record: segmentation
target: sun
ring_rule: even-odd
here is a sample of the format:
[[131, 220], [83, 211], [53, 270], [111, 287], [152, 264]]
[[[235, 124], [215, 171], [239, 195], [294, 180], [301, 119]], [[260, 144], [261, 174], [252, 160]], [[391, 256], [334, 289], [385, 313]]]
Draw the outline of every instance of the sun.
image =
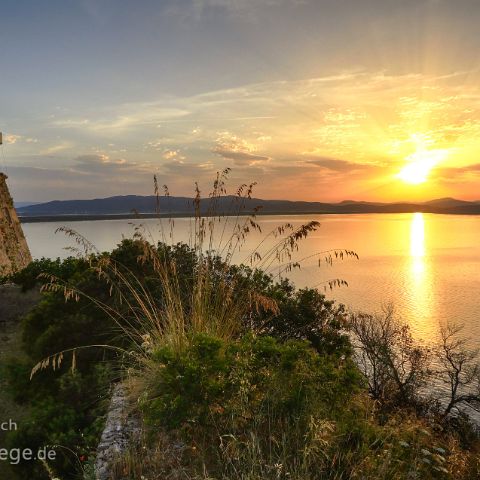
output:
[[406, 158], [409, 163], [403, 167], [397, 176], [400, 179], [409, 184], [416, 185], [426, 182], [432, 169], [439, 163], [445, 159], [448, 153], [447, 150], [428, 150], [420, 149]]
[[429, 174], [432, 167], [426, 163], [416, 162], [412, 162], [404, 167], [398, 175], [399, 178], [405, 182], [410, 184], [417, 185], [426, 182]]

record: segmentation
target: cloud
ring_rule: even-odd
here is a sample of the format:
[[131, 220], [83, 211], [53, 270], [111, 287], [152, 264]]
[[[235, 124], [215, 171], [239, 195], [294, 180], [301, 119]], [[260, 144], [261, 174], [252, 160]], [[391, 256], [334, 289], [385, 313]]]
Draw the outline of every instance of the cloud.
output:
[[93, 133], [99, 135], [122, 135], [125, 130], [135, 130], [141, 128], [150, 127], [155, 128], [162, 122], [177, 120], [189, 114], [189, 111], [179, 107], [167, 105], [172, 100], [166, 99], [158, 101], [123, 104], [106, 110], [102, 112], [97, 111], [89, 112], [85, 112], [84, 116], [80, 117], [74, 117], [64, 116], [55, 119], [51, 122], [51, 126], [66, 129], [74, 129], [80, 131]]
[[31, 137], [25, 137], [24, 135], [14, 134], [3, 134], [3, 142], [6, 144], [12, 145], [21, 143], [25, 143], [30, 144], [39, 142], [38, 141], [38, 139]]
[[459, 182], [466, 179], [465, 177], [475, 176], [480, 176], [480, 163], [472, 164], [460, 167], [449, 167], [437, 168], [432, 171], [434, 177], [445, 181], [452, 182]]
[[64, 141], [62, 142], [53, 144], [48, 147], [41, 150], [40, 153], [41, 155], [48, 156], [71, 149], [74, 145], [74, 143], [70, 141]]
[[270, 157], [263, 155], [256, 154], [257, 145], [227, 131], [218, 132], [218, 136], [216, 140], [216, 145], [211, 151], [224, 159], [233, 160], [236, 165], [241, 166], [249, 166], [270, 160]]
[[[480, 136], [480, 95], [477, 86], [462, 84], [460, 74], [444, 77], [424, 75], [387, 75], [383, 73], [345, 72], [340, 74], [303, 80], [265, 82], [182, 97], [164, 96], [149, 102], [123, 104], [116, 107], [100, 108], [73, 118], [65, 114], [49, 125], [58, 130], [63, 138], [80, 136], [98, 145], [105, 145], [112, 142], [134, 145], [140, 142], [145, 150], [173, 150], [190, 145], [212, 151], [212, 142], [214, 152], [239, 164], [266, 160], [242, 155], [226, 156], [221, 153], [238, 152], [263, 157], [274, 158], [281, 154], [297, 154], [299, 149], [330, 158], [348, 158], [350, 162], [366, 163], [394, 157], [404, 158], [413, 152], [412, 134], [421, 131], [436, 148], [444, 148], [444, 144], [455, 142], [461, 144], [474, 141]], [[230, 139], [218, 139], [218, 131], [236, 132]]]
[[177, 159], [178, 160], [185, 160], [185, 156], [184, 156], [180, 154], [180, 150], [166, 149], [163, 152], [162, 157], [167, 160]]
[[96, 175], [100, 174], [104, 175], [113, 174], [117, 175], [125, 173], [129, 171], [136, 171], [140, 169], [140, 166], [135, 163], [129, 163], [124, 159], [111, 159], [108, 155], [102, 154], [91, 154], [89, 155], [82, 155], [75, 158], [74, 162], [75, 162], [71, 169], [72, 171], [90, 175], [94, 174]]
[[257, 22], [262, 13], [266, 14], [273, 8], [277, 8], [283, 6], [295, 7], [307, 3], [308, 0], [190, 0], [186, 2], [181, 2], [175, 1], [166, 1], [164, 7], [167, 13], [185, 20], [189, 20], [200, 21], [214, 15], [223, 15], [228, 18], [232, 17], [252, 22]]
[[277, 7], [288, 3], [293, 4], [299, 4], [299, 1], [291, 0], [192, 0], [193, 7], [198, 11], [200, 11], [211, 8], [223, 8], [231, 12], [240, 12], [248, 10], [269, 7]]
[[53, 199], [94, 198], [131, 194], [149, 195], [153, 194], [153, 175], [157, 174], [159, 183], [171, 187], [172, 194], [179, 195], [186, 193], [190, 196], [194, 195], [194, 185], [196, 180], [206, 188], [210, 185], [219, 169], [212, 162], [192, 163], [173, 158], [168, 161], [153, 163], [130, 162], [123, 158], [112, 158], [105, 154], [86, 154], [75, 157], [70, 166], [45, 168], [38, 167], [11, 165], [6, 168], [10, 176], [9, 182], [12, 188], [12, 193], [17, 201], [24, 199], [35, 201], [48, 201]]
[[9, 134], [7, 134], [3, 136], [3, 141], [7, 144], [14, 144], [18, 142], [22, 137], [21, 135]]
[[134, 162], [128, 162], [122, 158], [118, 158], [114, 159], [105, 154], [86, 154], [74, 157], [72, 165], [58, 168], [35, 168], [34, 171], [41, 175], [50, 175], [54, 178], [70, 179], [74, 184], [76, 178], [93, 182], [99, 181], [104, 182], [108, 180], [104, 177], [109, 177], [112, 181], [125, 180], [131, 175], [136, 175], [153, 174], [154, 168], [152, 164], [141, 164]]
[[325, 157], [312, 160], [309, 160], [309, 163], [313, 164], [326, 169], [338, 172], [351, 172], [361, 170], [369, 170], [377, 166], [367, 164], [363, 164], [351, 162], [344, 160], [329, 158]]
[[269, 160], [269, 157], [254, 154], [246, 152], [227, 150], [216, 147], [213, 152], [222, 157], [226, 159], [230, 159], [234, 161], [237, 165], [252, 165], [258, 162], [265, 161]]
[[175, 160], [173, 161], [162, 164], [162, 172], [168, 175], [180, 175], [189, 179], [190, 184], [192, 184], [197, 180], [201, 180], [205, 178], [204, 176], [207, 175], [213, 179], [212, 175], [215, 171], [215, 168], [212, 162], [198, 163], [191, 163], [180, 160]]
[[48, 168], [25, 166], [8, 166], [9, 180], [12, 187], [12, 193], [17, 200], [25, 199], [35, 201], [47, 201], [55, 199], [94, 198], [134, 193], [152, 194], [153, 190], [152, 182], [153, 174], [159, 170], [152, 165], [129, 162], [121, 158], [113, 159], [103, 154], [89, 154], [79, 156], [74, 159], [72, 165], [55, 168]]
[[[78, 111], [74, 117], [65, 110], [59, 111], [56, 118], [29, 131], [28, 136], [41, 139], [44, 155], [37, 165], [51, 165], [57, 161], [80, 175], [112, 175], [122, 181], [135, 183], [130, 177], [146, 178], [146, 173], [156, 169], [164, 174], [171, 185], [190, 185], [197, 175], [202, 178], [229, 165], [240, 167], [234, 175], [239, 182], [264, 179], [268, 183], [267, 196], [275, 191], [270, 178], [291, 186], [283, 190], [283, 196], [291, 195], [295, 187], [305, 196], [341, 200], [346, 188], [367, 191], [371, 179], [391, 180], [412, 153], [422, 150], [448, 150], [448, 158], [432, 172], [431, 180], [445, 181], [449, 175], [463, 177], [469, 192], [475, 191], [476, 168], [455, 167], [469, 161], [474, 165], [480, 137], [480, 88], [465, 71], [442, 76], [422, 74], [388, 75], [383, 72], [345, 71], [332, 75], [310, 79], [270, 81], [182, 96], [164, 95], [148, 101], [97, 108], [93, 111]], [[19, 141], [15, 147], [24, 163], [38, 162], [37, 144]], [[335, 193], [316, 187], [335, 180], [349, 182]], [[100, 152], [107, 157], [83, 158], [78, 150], [86, 145], [90, 152]], [[286, 175], [294, 175], [308, 186], [303, 188], [297, 180], [287, 179]], [[190, 179], [179, 179], [180, 175], [191, 175]], [[459, 168], [455, 170], [440, 170], [447, 167]]]

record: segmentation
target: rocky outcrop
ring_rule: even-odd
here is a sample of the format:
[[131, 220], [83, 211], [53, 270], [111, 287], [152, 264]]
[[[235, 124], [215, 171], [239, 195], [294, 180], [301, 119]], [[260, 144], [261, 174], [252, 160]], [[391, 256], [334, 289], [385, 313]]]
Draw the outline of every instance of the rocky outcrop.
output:
[[9, 274], [13, 271], [20, 270], [28, 265], [32, 259], [25, 237], [11, 198], [6, 181], [7, 177], [4, 173], [0, 173], [0, 276]]
[[141, 432], [141, 423], [139, 418], [130, 414], [127, 393], [124, 384], [117, 384], [114, 388], [110, 403], [105, 426], [97, 451], [95, 463], [95, 476], [97, 480], [110, 480], [112, 477], [112, 467], [116, 460], [132, 445], [139, 439]]

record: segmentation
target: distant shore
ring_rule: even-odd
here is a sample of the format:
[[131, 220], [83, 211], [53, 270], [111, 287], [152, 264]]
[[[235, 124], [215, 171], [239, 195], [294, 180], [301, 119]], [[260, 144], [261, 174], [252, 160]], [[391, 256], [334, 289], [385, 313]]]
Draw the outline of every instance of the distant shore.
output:
[[[90, 221], [113, 220], [136, 220], [160, 218], [194, 218], [193, 214], [180, 213], [168, 214], [156, 214], [146, 213], [144, 214], [98, 214], [94, 215], [90, 214], [80, 215], [82, 214], [62, 215], [29, 216], [19, 217], [21, 223], [37, 223], [67, 221]], [[262, 213], [258, 212], [255, 215], [260, 216], [275, 215], [279, 216], [284, 215], [292, 216], [303, 215], [322, 215], [326, 214], [331, 215], [340, 213], [338, 212], [267, 212]], [[253, 212], [240, 213], [239, 216], [246, 216], [252, 214]], [[359, 212], [342, 212], [339, 214], [349, 213], [361, 213]]]
[[[126, 214], [79, 214], [55, 215], [19, 216], [21, 223], [35, 223], [83, 221], [120, 220], [137, 220], [159, 218], [190, 218], [194, 216], [193, 214], [181, 213], [169, 213], [163, 214], [149, 213]], [[256, 212], [256, 216], [284, 216], [317, 215], [334, 215], [357, 214], [385, 214], [422, 213], [426, 213], [450, 215], [480, 215], [480, 211], [455, 211], [452, 209], [443, 209], [415, 208], [396, 211], [390, 211], [380, 208], [377, 210], [373, 209], [366, 211], [355, 210], [331, 211], [298, 211], [294, 212], [288, 211], [272, 211]], [[245, 216], [254, 213], [247, 211], [240, 214], [240, 216]], [[230, 214], [225, 213], [226, 217]]]

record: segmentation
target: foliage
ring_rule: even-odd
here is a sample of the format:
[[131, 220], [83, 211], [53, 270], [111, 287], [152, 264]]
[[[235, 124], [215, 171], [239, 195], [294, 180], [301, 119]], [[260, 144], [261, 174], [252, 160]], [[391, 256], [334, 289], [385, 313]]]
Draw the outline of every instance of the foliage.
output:
[[298, 290], [286, 279], [276, 283], [272, 282], [270, 277], [256, 271], [252, 276], [255, 285], [276, 302], [279, 310], [273, 315], [256, 315], [251, 322], [251, 327], [255, 332], [272, 336], [283, 340], [292, 339], [307, 340], [320, 353], [334, 354], [339, 356], [351, 354], [351, 345], [347, 333], [346, 310], [343, 305], [336, 305], [334, 301], [327, 300], [325, 296], [316, 289], [306, 288]]
[[[319, 354], [306, 342], [291, 340], [283, 343], [270, 337], [246, 336], [234, 342], [198, 334], [182, 352], [167, 346], [151, 352], [151, 359], [142, 372], [143, 378], [133, 378], [132, 394], [140, 395], [139, 403], [143, 412], [148, 434], [141, 448], [135, 449], [118, 462], [116, 479], [135, 478], [232, 479], [396, 479], [413, 478], [432, 479], [471, 478], [472, 472], [477, 472], [474, 459], [463, 452], [456, 437], [433, 430], [427, 423], [402, 410], [390, 416], [384, 425], [378, 422], [374, 403], [363, 395], [360, 374], [350, 359], [340, 363], [334, 355]], [[140, 381], [140, 391], [134, 381]]]
[[[206, 333], [225, 339], [238, 336], [247, 321], [260, 314], [280, 314], [275, 299], [256, 288], [252, 278], [257, 271], [263, 271], [271, 284], [277, 282], [292, 269], [299, 268], [302, 260], [297, 257], [300, 242], [321, 226], [317, 221], [311, 221], [297, 227], [287, 223], [274, 228], [248, 253], [242, 264], [250, 265], [248, 269], [235, 266], [246, 240], [252, 232], [262, 232], [255, 218], [259, 208], [248, 211], [246, 206], [251, 199], [254, 184], [240, 186], [230, 200], [229, 217], [217, 209], [221, 199], [226, 196], [226, 185], [229, 169], [218, 173], [207, 199], [203, 201], [197, 184], [195, 188], [188, 246], [180, 246], [185, 254], [185, 260], [175, 255], [179, 246], [174, 244], [174, 220], [170, 218], [166, 226], [159, 217], [159, 231], [162, 242], [157, 246], [148, 230], [142, 226], [136, 226], [133, 243], [141, 251], [137, 258], [150, 274], [151, 284], [130, 267], [112, 256], [100, 254], [89, 241], [70, 229], [60, 229], [75, 240], [79, 246], [78, 251], [89, 259], [90, 269], [105, 282], [124, 308], [112, 307], [109, 303], [54, 275], [46, 276], [45, 291], [62, 292], [66, 299], [85, 297], [103, 310], [114, 322], [125, 337], [130, 339], [136, 347], [136, 354], [142, 357], [141, 346], [146, 335], [152, 343], [171, 343], [181, 350], [191, 334]], [[331, 264], [335, 258], [359, 258], [354, 252], [344, 249], [322, 251], [310, 256]], [[158, 213], [161, 205], [158, 182], [155, 176], [154, 181]], [[343, 284], [343, 280], [335, 279], [328, 282], [331, 287]], [[181, 269], [186, 266], [189, 270], [185, 276]], [[271, 238], [273, 246], [264, 242]], [[164, 187], [167, 198], [168, 189]]]
[[[102, 349], [85, 349], [78, 353], [77, 369], [73, 373], [67, 364], [30, 380], [30, 373], [33, 365], [52, 352], [91, 344], [92, 340], [97, 343], [121, 344], [125, 343], [103, 312], [83, 298], [78, 303], [66, 302], [62, 293], [43, 293], [41, 300], [22, 321], [24, 360], [8, 360], [5, 368], [10, 391], [15, 401], [28, 410], [28, 416], [19, 423], [18, 430], [9, 432], [7, 442], [10, 448], [17, 448], [58, 445], [57, 461], [51, 467], [62, 476], [71, 475], [79, 469], [78, 457], [93, 455], [103, 424], [103, 415], [106, 407], [110, 382], [118, 376], [118, 362], [115, 355]], [[38, 262], [19, 274], [14, 278], [26, 288], [35, 283], [39, 268], [52, 268], [54, 273], [79, 286], [92, 294], [113, 302], [103, 281], [97, 278], [89, 268], [89, 263], [85, 260], [70, 258], [62, 262]], [[13, 468], [20, 478], [48, 478], [44, 467], [36, 462], [22, 462]], [[114, 253], [118, 257], [127, 258], [131, 251], [131, 245], [125, 243]]]
[[429, 374], [429, 351], [414, 341], [408, 325], [400, 320], [396, 315], [392, 306], [386, 306], [383, 315], [357, 314], [351, 316], [350, 323], [353, 343], [357, 354], [356, 358], [359, 366], [368, 382], [369, 392], [374, 399], [380, 401], [382, 405], [386, 405], [395, 408], [399, 406], [414, 406], [420, 402], [419, 392], [426, 385]]
[[[286, 471], [296, 468], [300, 452], [305, 446], [305, 438], [309, 436], [313, 420], [319, 411], [331, 418], [335, 417], [361, 385], [359, 374], [349, 359], [339, 363], [335, 357], [317, 354], [306, 342], [290, 340], [282, 344], [270, 337], [257, 337], [248, 335], [237, 341], [227, 341], [202, 334], [194, 336], [189, 346], [180, 352], [167, 346], [152, 352], [150, 361], [137, 380], [142, 384], [140, 403], [146, 424], [155, 432], [162, 427], [181, 430], [182, 438], [201, 451], [201, 458], [191, 459], [196, 462], [208, 462], [209, 473], [214, 476], [231, 469], [239, 469], [241, 463], [230, 457], [226, 465], [224, 455], [232, 449], [239, 458], [254, 453], [249, 451], [252, 434], [255, 439], [255, 448], [267, 463], [261, 469], [267, 468], [281, 458]], [[312, 472], [319, 467], [312, 462], [307, 469]]]
[[[39, 448], [47, 447], [56, 451], [56, 459], [50, 465], [52, 471], [61, 472], [62, 477], [66, 476], [71, 478], [81, 467], [79, 459], [83, 457], [91, 457], [95, 451], [103, 424], [103, 416], [106, 404], [99, 392], [105, 392], [111, 376], [104, 366], [99, 365], [90, 373], [85, 375], [78, 372], [65, 374], [55, 381], [49, 394], [45, 393], [41, 396], [37, 393], [34, 397], [29, 399], [30, 408], [28, 418], [22, 421], [18, 429], [11, 432], [7, 438], [7, 448], [31, 449], [36, 452]], [[48, 479], [47, 473], [41, 463], [23, 461], [14, 467], [14, 472], [21, 478]], [[46, 392], [49, 388], [44, 384], [40, 392]]]
[[368, 384], [369, 393], [381, 406], [384, 411], [401, 408], [413, 408], [419, 413], [435, 418], [445, 428], [456, 431], [463, 436], [467, 443], [473, 444], [472, 437], [479, 436], [474, 433], [474, 428], [466, 413], [469, 408], [478, 411], [480, 404], [480, 367], [479, 360], [480, 350], [471, 348], [468, 340], [462, 336], [463, 325], [449, 324], [440, 327], [440, 341], [429, 346], [424, 346], [415, 341], [408, 325], [396, 316], [392, 306], [386, 306], [382, 315], [356, 314], [350, 316], [349, 323], [356, 361]]
[[[194, 336], [184, 351], [178, 352], [166, 346], [152, 352], [150, 363], [143, 373], [145, 389], [141, 397], [147, 423], [151, 425], [189, 428], [209, 424], [218, 426], [221, 419], [232, 417], [238, 419], [238, 432], [245, 428], [243, 419], [251, 417], [254, 411], [258, 415], [274, 411], [284, 419], [289, 418], [305, 421], [309, 414], [308, 409], [314, 398], [320, 401], [334, 398], [339, 406], [359, 385], [359, 377], [351, 361], [336, 362], [330, 357], [317, 355], [306, 342], [290, 340], [282, 344], [272, 338], [247, 336], [238, 341], [230, 343], [203, 334]], [[328, 400], [328, 406], [335, 409], [335, 404]]]
[[79, 271], [88, 267], [88, 263], [83, 259], [70, 257], [64, 260], [58, 258], [54, 260], [46, 258], [37, 259], [32, 261], [28, 266], [23, 269], [4, 277], [0, 277], [0, 284], [5, 283], [13, 283], [22, 287], [24, 292], [33, 288], [41, 282], [39, 278], [40, 274], [47, 272], [60, 278], [66, 279], [70, 278]]
[[[82, 259], [71, 257], [62, 262], [33, 264], [28, 270], [19, 273], [16, 279], [25, 289], [36, 283], [39, 268], [52, 268], [42, 273], [43, 278], [55, 278], [64, 288], [44, 289], [41, 301], [22, 321], [23, 347], [29, 358], [24, 362], [11, 362], [7, 368], [11, 391], [16, 401], [31, 407], [29, 416], [18, 431], [10, 434], [9, 445], [14, 446], [44, 444], [60, 444], [64, 453], [72, 451], [79, 456], [89, 456], [101, 429], [101, 420], [110, 381], [119, 375], [123, 362], [127, 360], [127, 367], [141, 366], [143, 346], [147, 337], [151, 340], [152, 331], [145, 328], [152, 325], [157, 328], [158, 324], [145, 322], [146, 313], [132, 307], [142, 298], [155, 298], [155, 308], [160, 308], [165, 291], [162, 287], [162, 279], [155, 270], [153, 258], [145, 259], [145, 244], [138, 239], [125, 240], [110, 254], [97, 253]], [[237, 337], [253, 328], [262, 334], [269, 333], [283, 339], [288, 338], [289, 332], [279, 330], [266, 331], [265, 325], [271, 322], [280, 325], [282, 319], [291, 319], [289, 329], [293, 333], [299, 324], [314, 326], [317, 319], [329, 317], [329, 329], [338, 328], [338, 345], [345, 345], [345, 339], [340, 333], [340, 323], [334, 321], [337, 311], [332, 302], [327, 302], [324, 296], [313, 291], [297, 291], [287, 282], [276, 283], [272, 276], [250, 268], [233, 266], [227, 268], [218, 256], [208, 260], [212, 289], [225, 293], [220, 284], [227, 278], [236, 284], [240, 300], [248, 298], [249, 292], [255, 291], [256, 298], [274, 298], [279, 306], [269, 310], [256, 307], [256, 301], [246, 303], [248, 309], [241, 307], [241, 318], [237, 317], [235, 329]], [[175, 267], [175, 280], [184, 307], [193, 309], [191, 293], [198, 263], [195, 251], [186, 244], [168, 245], [160, 243], [155, 253], [149, 245], [149, 255], [154, 254]], [[31, 366], [49, 357], [52, 361], [52, 352], [63, 352], [74, 351], [76, 358], [75, 374], [71, 373], [69, 357], [66, 353], [62, 366], [30, 378]], [[63, 476], [72, 474], [80, 467], [72, 454], [68, 453], [50, 467]], [[24, 463], [16, 468], [23, 479], [33, 475], [40, 479], [46, 475], [41, 466], [31, 463]], [[321, 350], [332, 349], [333, 335], [321, 337], [326, 330], [322, 327], [316, 331], [315, 346]], [[54, 423], [48, 424], [49, 418], [53, 413], [53, 405], [65, 412]], [[65, 301], [65, 293], [76, 290], [82, 293], [75, 301]], [[135, 356], [126, 359], [122, 352], [126, 350], [136, 352]], [[80, 348], [88, 345], [102, 345], [115, 348]], [[104, 371], [98, 369], [99, 362], [106, 367]], [[301, 299], [310, 298], [309, 307]], [[185, 319], [190, 316], [191, 310], [186, 310]], [[65, 388], [73, 383], [77, 388]], [[325, 337], [325, 349], [321, 346]], [[304, 338], [303, 332], [297, 338]]]
[[436, 357], [440, 366], [437, 375], [447, 387], [448, 394], [448, 398], [443, 415], [448, 416], [454, 410], [458, 411], [458, 407], [462, 405], [466, 405], [477, 410], [480, 406], [480, 364], [478, 363], [480, 356], [480, 350], [472, 348], [466, 338], [461, 336], [463, 326], [452, 324], [443, 325], [440, 332], [441, 340], [436, 352]]

